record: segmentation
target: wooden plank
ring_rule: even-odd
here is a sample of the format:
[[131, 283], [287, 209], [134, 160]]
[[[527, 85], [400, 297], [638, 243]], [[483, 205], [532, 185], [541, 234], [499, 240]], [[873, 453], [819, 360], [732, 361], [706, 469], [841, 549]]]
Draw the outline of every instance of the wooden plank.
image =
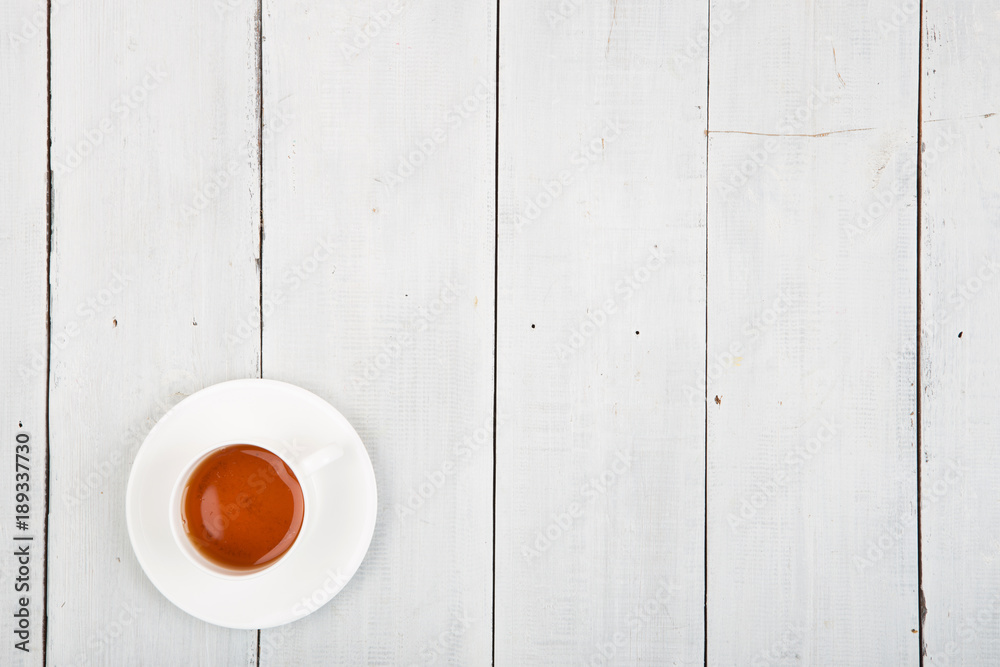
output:
[[[47, 338], [47, 12], [32, 0], [14, 0], [0, 8], [0, 119], [0, 205], [5, 213], [0, 234], [0, 301], [4, 315], [0, 338], [0, 434], [3, 460], [0, 466], [0, 541], [4, 550], [0, 562], [0, 590], [4, 590], [3, 605], [5, 637], [0, 646], [0, 665], [43, 665], [44, 588], [46, 492], [46, 402], [48, 343]], [[28, 506], [26, 529], [17, 527], [24, 499]], [[14, 553], [24, 549], [29, 553], [26, 564]], [[18, 449], [26, 458], [17, 460]]]
[[922, 585], [926, 607], [924, 634], [928, 665], [983, 665], [1000, 663], [1000, 575], [996, 569], [1000, 551], [1000, 480], [996, 465], [996, 444], [1000, 438], [1000, 389], [997, 385], [1000, 312], [1000, 121], [1000, 44], [996, 39], [1000, 23], [995, 4], [983, 1], [928, 0], [924, 5], [922, 116], [921, 243], [921, 431]]
[[876, 6], [861, 0], [830, 4], [794, 2], [752, 3], [738, 0], [712, 3], [713, 18], [729, 11], [734, 18], [711, 38], [709, 179], [708, 468], [708, 664], [918, 664], [915, 408], [916, 258], [915, 181], [919, 13], [889, 4]]
[[707, 3], [540, 3], [512, 0], [501, 8], [499, 188], [498, 405], [496, 535], [496, 665], [632, 664], [693, 665], [703, 661], [704, 411], [701, 384], [705, 366], [705, 219], [707, 88]]
[[52, 162], [54, 174], [51, 280], [52, 297], [50, 579], [48, 591], [48, 663], [55, 665], [108, 664], [256, 665], [256, 631], [232, 631], [209, 625], [180, 611], [155, 590], [133, 555], [126, 530], [124, 499], [130, 464], [146, 432], [168, 407], [201, 387], [228, 379], [259, 375], [259, 336], [232, 345], [243, 322], [257, 323], [259, 214], [256, 8], [248, 2], [170, 4], [111, 0], [97, 4], [65, 3], [52, 23]]
[[333, 4], [314, 0], [296, 4], [264, 2], [264, 292], [263, 365], [265, 377], [297, 383], [332, 402], [357, 428], [373, 459], [381, 505], [372, 546], [357, 575], [337, 598], [304, 620], [261, 633], [261, 666], [319, 664], [341, 665], [490, 664], [492, 564], [492, 462], [494, 287], [495, 4], [483, 1], [458, 4], [438, 0]]

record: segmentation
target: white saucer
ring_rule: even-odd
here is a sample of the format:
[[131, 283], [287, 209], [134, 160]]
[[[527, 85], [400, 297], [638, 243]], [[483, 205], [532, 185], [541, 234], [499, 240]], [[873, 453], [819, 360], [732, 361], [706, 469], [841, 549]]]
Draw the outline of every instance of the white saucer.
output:
[[[147, 436], [133, 463], [126, 495], [127, 524], [132, 545], [142, 569], [164, 596], [187, 613], [215, 625], [239, 629], [267, 628], [292, 622], [316, 610], [340, 591], [359, 568], [374, 533], [377, 508], [376, 485], [371, 461], [358, 434], [337, 410], [317, 396], [294, 385], [270, 380], [250, 379], [219, 383], [189, 396], [164, 415]], [[294, 548], [271, 568], [247, 579], [227, 579], [214, 576], [195, 565], [180, 549], [171, 532], [170, 499], [173, 486], [195, 454], [208, 444], [245, 439], [268, 438], [291, 442], [306, 453], [333, 442], [344, 448], [343, 456], [302, 481], [308, 511]]]

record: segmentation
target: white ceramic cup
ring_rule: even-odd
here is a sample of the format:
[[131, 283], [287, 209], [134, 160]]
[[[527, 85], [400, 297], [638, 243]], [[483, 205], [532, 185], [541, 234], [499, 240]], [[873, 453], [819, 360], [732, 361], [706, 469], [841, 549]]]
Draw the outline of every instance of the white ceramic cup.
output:
[[[182, 553], [195, 565], [209, 574], [228, 579], [245, 579], [258, 576], [285, 560], [298, 546], [302, 534], [306, 528], [310, 512], [307, 486], [309, 477], [322, 468], [334, 462], [343, 455], [343, 449], [332, 443], [316, 448], [307, 454], [299, 453], [300, 448], [276, 439], [258, 438], [243, 438], [209, 445], [203, 448], [191, 460], [176, 480], [169, 503], [169, 520], [174, 539]], [[184, 490], [191, 475], [199, 464], [219, 449], [234, 445], [251, 445], [270, 451], [284, 461], [292, 471], [302, 488], [303, 508], [302, 523], [295, 540], [281, 556], [263, 566], [244, 570], [225, 567], [211, 561], [199, 552], [188, 536], [183, 524], [182, 507]]]

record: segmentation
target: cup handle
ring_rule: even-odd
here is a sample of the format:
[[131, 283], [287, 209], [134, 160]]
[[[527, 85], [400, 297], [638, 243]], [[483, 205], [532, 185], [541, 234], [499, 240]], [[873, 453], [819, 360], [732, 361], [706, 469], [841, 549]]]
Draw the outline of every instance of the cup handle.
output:
[[310, 476], [327, 465], [341, 458], [344, 452], [340, 446], [331, 443], [310, 454], [300, 461], [298, 466], [306, 476]]

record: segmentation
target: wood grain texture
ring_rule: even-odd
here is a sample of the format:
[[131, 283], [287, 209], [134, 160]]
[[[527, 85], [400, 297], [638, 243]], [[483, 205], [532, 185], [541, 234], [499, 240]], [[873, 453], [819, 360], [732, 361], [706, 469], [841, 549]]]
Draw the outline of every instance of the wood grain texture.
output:
[[[263, 0], [260, 26], [256, 0], [75, 2], [6, 0], [0, 10], [0, 279], [4, 317], [0, 337], [0, 583], [5, 630], [0, 665], [41, 665], [45, 613], [49, 665], [810, 665], [918, 665], [922, 643], [927, 666], [1000, 664], [1000, 477], [997, 468], [1000, 274], [1000, 12], [987, 0], [924, 0], [923, 35], [919, 0], [825, 3], [702, 0], [667, 4], [558, 0], [493, 2]], [[126, 534], [124, 498], [131, 461], [150, 426], [184, 396], [221, 380], [261, 376], [296, 383], [328, 399], [355, 425], [372, 455], [379, 486], [379, 519], [370, 553], [340, 596], [303, 621], [258, 633], [210, 627], [172, 606], [141, 573]], [[31, 653], [17, 651], [12, 640], [14, 533], [32, 536]], [[31, 436], [31, 529], [14, 528], [14, 436]], [[51, 257], [48, 251], [46, 163], [53, 169]], [[51, 129], [47, 125], [47, 21], [51, 21]], [[50, 436], [50, 506], [45, 507], [45, 435]]]
[[705, 3], [512, 2], [501, 7], [499, 191], [498, 404], [496, 534], [496, 665], [703, 664], [703, 579], [705, 295], [706, 51], [696, 40], [708, 29]]
[[495, 4], [483, 2], [288, 3], [267, 1], [264, 5], [264, 285], [263, 376], [296, 383], [331, 401], [358, 430], [374, 462], [380, 508], [373, 543], [358, 573], [339, 596], [301, 622], [261, 632], [261, 666], [321, 664], [330, 665], [490, 665], [492, 565], [492, 466], [494, 287]]
[[[0, 206], [4, 212], [0, 230], [0, 306], [3, 312], [0, 330], [0, 491], [0, 588], [3, 592], [3, 640], [0, 644], [0, 665], [42, 666], [43, 646], [46, 489], [47, 285], [47, 67], [46, 12], [33, 1], [18, 0], [5, 3], [0, 12], [0, 123]], [[19, 433], [29, 438], [27, 491], [30, 517], [27, 530], [16, 529], [17, 492], [25, 492], [24, 477], [17, 479], [15, 452]], [[22, 596], [28, 600], [28, 637], [14, 635]], [[22, 564], [13, 552], [25, 544], [29, 545], [28, 580], [19, 569]], [[17, 543], [13, 536], [34, 538]], [[23, 651], [15, 646], [25, 640]]]
[[927, 655], [925, 665], [968, 666], [1000, 663], [1000, 575], [997, 567], [1000, 556], [1000, 473], [997, 466], [997, 447], [1000, 442], [998, 328], [1000, 300], [1000, 115], [1000, 83], [998, 79], [1000, 15], [995, 3], [928, 0], [924, 3], [922, 122], [921, 372], [922, 460], [921, 479], [923, 586], [927, 611], [924, 634]]
[[834, 3], [713, 1], [712, 18], [733, 17], [712, 36], [710, 76], [708, 362], [708, 665], [916, 665], [919, 657], [915, 420], [916, 248], [916, 173], [918, 12], [856, 0]]
[[245, 321], [257, 322], [259, 193], [255, 7], [249, 2], [109, 2], [65, 4], [52, 22], [52, 160], [54, 175], [51, 280], [52, 297], [50, 579], [48, 590], [48, 663], [54, 665], [255, 665], [257, 632], [220, 629], [186, 615], [160, 594], [142, 572], [130, 546], [125, 523], [125, 491], [131, 462], [146, 432], [167, 409], [188, 394], [218, 381], [259, 375], [259, 337], [251, 337], [241, 345], [227, 343]]

